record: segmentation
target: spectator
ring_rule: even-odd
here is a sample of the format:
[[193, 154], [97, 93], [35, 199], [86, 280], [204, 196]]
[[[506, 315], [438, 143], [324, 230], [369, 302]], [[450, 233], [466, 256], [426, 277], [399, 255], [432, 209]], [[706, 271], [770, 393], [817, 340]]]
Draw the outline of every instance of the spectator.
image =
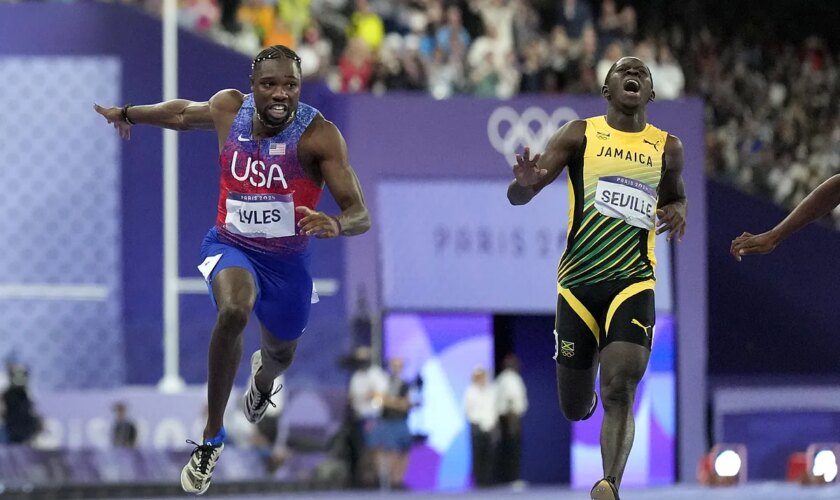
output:
[[370, 347], [363, 346], [356, 349], [354, 356], [356, 367], [349, 384], [348, 396], [351, 407], [353, 419], [353, 424], [350, 438], [350, 456], [351, 482], [355, 487], [373, 485], [374, 477], [370, 474], [373, 470], [368, 446], [375, 423], [382, 413], [382, 399], [377, 397], [388, 390], [388, 376], [380, 367], [372, 363]]
[[11, 361], [7, 366], [9, 385], [2, 396], [7, 440], [9, 444], [30, 444], [41, 429], [41, 418], [36, 412], [28, 390], [29, 375], [27, 369], [24, 365]]
[[123, 402], [118, 402], [113, 405], [114, 421], [112, 428], [112, 445], [115, 447], [124, 447], [131, 448], [136, 447], [137, 441], [137, 428], [135, 423], [128, 417], [126, 404]]
[[[311, 7], [310, 9], [311, 0], [275, 0], [278, 10], [278, 17], [283, 20], [286, 28], [289, 32], [292, 39], [296, 41], [300, 39], [306, 27], [310, 25], [311, 15], [310, 17]], [[298, 44], [290, 45], [288, 47], [293, 47]], [[272, 45], [267, 43], [266, 45]]]
[[577, 55], [574, 65], [573, 72], [573, 76], [569, 79], [575, 83], [571, 88], [572, 92], [585, 93], [595, 93], [600, 91], [603, 81], [598, 81], [596, 72], [597, 60], [597, 34], [595, 30], [591, 25], [587, 25], [584, 29], [578, 46]]
[[[603, 83], [605, 80], [608, 72], [614, 63], [624, 55], [622, 45], [618, 42], [611, 42], [606, 48], [602, 57], [597, 64], [596, 69], [596, 75], [597, 81]], [[655, 80], [655, 87], [658, 98], [659, 92], [659, 78]]]
[[505, 61], [509, 49], [499, 40], [495, 26], [488, 26], [484, 34], [474, 40], [467, 53], [467, 64], [471, 71], [483, 66], [489, 61], [490, 66], [495, 67], [501, 66]]
[[339, 61], [340, 91], [344, 93], [350, 93], [363, 92], [369, 90], [374, 69], [372, 56], [368, 44], [360, 38], [354, 38], [349, 41], [348, 46]]
[[470, 36], [462, 24], [460, 9], [454, 5], [446, 8], [446, 24], [442, 26], [437, 30], [436, 37], [436, 47], [444, 52], [445, 55], [451, 59], [460, 49], [461, 53], [465, 53], [466, 48], [470, 45]]
[[[5, 422], [5, 406], [2, 399], [0, 399], [0, 445], [7, 444], [7, 436]], [[0, 394], [4, 394], [9, 386], [9, 369], [5, 370], [0, 370]], [[11, 361], [7, 361], [8, 364]]]
[[434, 50], [434, 57], [428, 69], [429, 88], [433, 97], [440, 99], [448, 98], [462, 89], [465, 80], [464, 73], [464, 67], [455, 55], [451, 57], [441, 48], [439, 47]]
[[[264, 47], [266, 39], [274, 29], [276, 14], [276, 7], [261, 0], [245, 0], [244, 4], [238, 9], [238, 19], [243, 23], [252, 28]], [[238, 33], [241, 28], [239, 28], [233, 33]]]
[[673, 57], [669, 47], [664, 44], [660, 46], [658, 63], [651, 70], [655, 79], [656, 99], [670, 100], [679, 98], [682, 94], [685, 83], [685, 79], [682, 69], [679, 64]]
[[239, 32], [241, 28], [241, 24], [239, 23], [237, 13], [241, 3], [241, 0], [220, 0], [221, 6], [221, 10], [220, 23], [223, 30], [235, 34]]
[[550, 44], [548, 48], [548, 54], [547, 67], [548, 71], [547, 76], [543, 90], [547, 92], [559, 92], [567, 87], [570, 79], [571, 63], [572, 58], [571, 53], [572, 45], [566, 33], [565, 29], [561, 26], [555, 26], [550, 35]]
[[470, 426], [472, 461], [472, 473], [473, 479], [477, 487], [487, 487], [493, 484], [493, 466], [494, 462], [493, 443], [493, 433], [496, 428], [498, 420], [498, 414], [496, 406], [496, 392], [493, 384], [489, 381], [486, 370], [482, 368], [476, 368], [472, 375], [471, 384], [467, 387], [464, 397], [464, 407], [467, 420]]
[[282, 45], [292, 48], [297, 48], [297, 39], [289, 27], [285, 19], [280, 16], [274, 16], [270, 29], [268, 30], [263, 38], [263, 46]]
[[476, 0], [475, 4], [483, 22], [485, 35], [492, 28], [495, 33], [495, 39], [501, 53], [506, 54], [514, 50], [514, 43], [513, 26], [516, 7], [508, 0]]
[[631, 41], [636, 38], [637, 30], [637, 14], [635, 8], [629, 5], [623, 7], [619, 13], [621, 32], [625, 40]]
[[547, 81], [549, 74], [549, 67], [546, 60], [547, 54], [547, 49], [542, 39], [534, 37], [528, 44], [525, 49], [521, 68], [520, 93], [534, 93], [539, 92], [548, 86]]
[[558, 19], [560, 24], [564, 27], [569, 36], [574, 39], [580, 38], [583, 34], [585, 28], [593, 25], [593, 18], [590, 6], [586, 1], [576, 0], [562, 0], [558, 5], [558, 10], [556, 19]]
[[318, 23], [313, 21], [304, 31], [301, 43], [296, 50], [301, 60], [301, 71], [303, 79], [313, 79], [325, 77], [330, 66], [332, 49], [331, 44], [326, 38], [322, 37], [321, 27]]
[[514, 10], [513, 28], [514, 48], [518, 53], [522, 51], [527, 44], [534, 38], [539, 36], [540, 28], [540, 18], [538, 13], [533, 7], [528, 0], [511, 0]]
[[522, 429], [521, 420], [528, 408], [527, 390], [519, 372], [519, 362], [516, 356], [511, 353], [505, 357], [503, 363], [504, 369], [498, 376], [496, 380], [497, 404], [500, 426], [500, 438], [498, 452], [498, 469], [496, 477], [500, 483], [516, 483], [520, 481], [520, 471], [522, 451]]
[[415, 45], [421, 56], [425, 60], [431, 60], [435, 47], [435, 38], [431, 33], [428, 15], [418, 12], [416, 12], [409, 17], [409, 26], [410, 32], [406, 37], [406, 46]]
[[405, 46], [401, 62], [403, 72], [402, 87], [403, 90], [426, 90], [428, 86], [428, 81], [425, 64], [422, 54], [421, 47], [421, 41], [417, 38], [410, 35], [405, 38]]
[[369, 51], [374, 52], [378, 50], [384, 38], [385, 34], [384, 26], [382, 18], [375, 12], [371, 10], [369, 5], [368, 0], [355, 0], [355, 9], [350, 18], [350, 23], [348, 27], [348, 37], [351, 41], [357, 39], [361, 40], [366, 44]]
[[608, 45], [615, 41], [620, 41], [623, 37], [622, 22], [618, 12], [615, 0], [603, 0], [601, 4], [601, 11], [598, 22], [598, 29], [602, 44]]
[[402, 380], [401, 376], [404, 364], [402, 358], [394, 357], [389, 362], [388, 389], [377, 396], [382, 406], [382, 415], [376, 423], [376, 427], [372, 437], [372, 445], [381, 487], [386, 490], [393, 489], [405, 489], [404, 479], [411, 442], [411, 436], [407, 423], [410, 402], [408, 397], [409, 393], [409, 385]]

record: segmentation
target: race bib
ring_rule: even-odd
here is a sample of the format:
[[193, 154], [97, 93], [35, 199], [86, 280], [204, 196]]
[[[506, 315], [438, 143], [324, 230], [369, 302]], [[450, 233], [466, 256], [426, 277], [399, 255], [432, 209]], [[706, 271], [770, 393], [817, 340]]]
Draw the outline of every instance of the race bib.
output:
[[599, 177], [596, 190], [595, 208], [602, 214], [608, 217], [620, 219], [633, 226], [649, 230], [654, 228], [654, 216], [657, 199], [655, 190], [646, 184], [633, 179], [617, 176]]
[[229, 193], [226, 203], [227, 214], [225, 220], [225, 228], [232, 233], [248, 237], [258, 237], [271, 238], [286, 237], [295, 235], [295, 216], [293, 199], [291, 195], [274, 194], [251, 194]]

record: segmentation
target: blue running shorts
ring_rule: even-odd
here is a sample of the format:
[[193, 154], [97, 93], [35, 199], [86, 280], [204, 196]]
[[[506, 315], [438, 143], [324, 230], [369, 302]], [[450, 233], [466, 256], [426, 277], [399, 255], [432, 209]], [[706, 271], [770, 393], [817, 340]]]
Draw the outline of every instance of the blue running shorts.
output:
[[256, 285], [256, 299], [254, 311], [258, 319], [273, 336], [281, 340], [289, 341], [298, 339], [303, 333], [309, 318], [311, 303], [318, 302], [310, 272], [311, 253], [288, 255], [268, 254], [252, 251], [225, 243], [219, 239], [215, 228], [211, 228], [202, 243], [200, 253], [202, 264], [198, 266], [207, 283], [213, 305], [218, 309], [213, 292], [212, 284], [215, 277], [221, 270], [232, 267], [238, 267], [247, 270], [252, 276]]

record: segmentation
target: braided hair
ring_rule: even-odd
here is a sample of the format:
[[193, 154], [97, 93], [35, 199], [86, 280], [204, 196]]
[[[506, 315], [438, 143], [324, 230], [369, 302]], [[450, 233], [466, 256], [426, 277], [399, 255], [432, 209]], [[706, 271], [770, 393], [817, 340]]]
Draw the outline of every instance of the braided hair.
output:
[[261, 51], [255, 58], [252, 63], [252, 73], [258, 64], [264, 60], [284, 58], [293, 60], [299, 72], [301, 71], [301, 59], [295, 51], [283, 45], [273, 45]]

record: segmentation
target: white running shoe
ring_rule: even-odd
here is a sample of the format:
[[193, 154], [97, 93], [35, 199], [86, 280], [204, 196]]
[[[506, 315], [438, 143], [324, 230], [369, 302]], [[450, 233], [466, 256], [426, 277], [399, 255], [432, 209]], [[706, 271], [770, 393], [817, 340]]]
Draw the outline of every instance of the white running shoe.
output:
[[262, 366], [261, 351], [257, 350], [252, 354], [251, 361], [251, 375], [249, 389], [244, 396], [244, 413], [248, 421], [255, 424], [262, 420], [269, 405], [276, 408], [276, 404], [270, 399], [282, 389], [282, 385], [275, 390], [273, 386], [269, 393], [262, 393], [257, 389], [255, 379], [256, 374]]
[[204, 494], [210, 486], [212, 475], [219, 457], [224, 447], [223, 443], [216, 446], [208, 444], [199, 444], [192, 441], [187, 442], [196, 446], [192, 453], [188, 464], [183, 467], [181, 474], [181, 484], [184, 491], [198, 495]]

